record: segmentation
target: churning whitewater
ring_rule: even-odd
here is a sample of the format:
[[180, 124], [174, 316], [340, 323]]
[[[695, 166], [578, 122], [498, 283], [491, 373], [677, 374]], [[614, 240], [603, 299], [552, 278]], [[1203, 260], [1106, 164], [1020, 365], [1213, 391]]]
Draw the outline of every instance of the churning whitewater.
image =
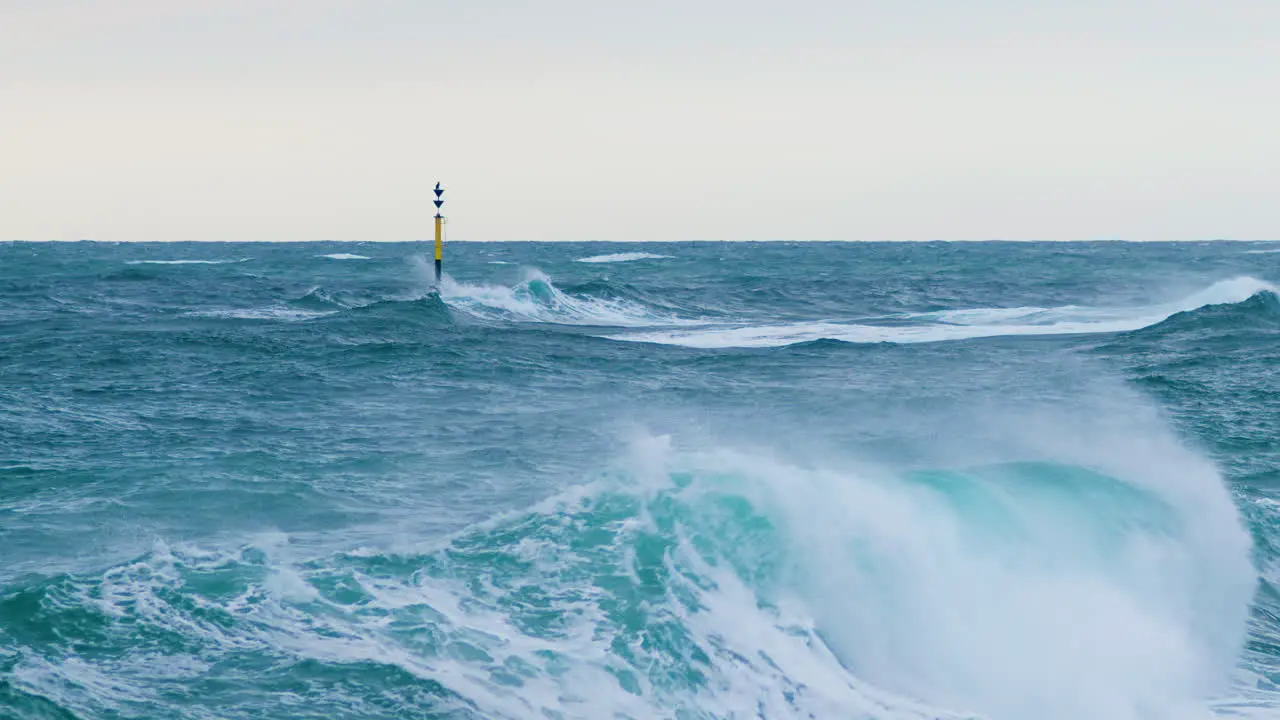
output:
[[1270, 243], [454, 244], [441, 284], [433, 284], [428, 247], [416, 244], [0, 244], [0, 547], [0, 718], [853, 718], [861, 720], [1189, 720], [1277, 717], [1280, 711], [1280, 354], [1280, 255]]

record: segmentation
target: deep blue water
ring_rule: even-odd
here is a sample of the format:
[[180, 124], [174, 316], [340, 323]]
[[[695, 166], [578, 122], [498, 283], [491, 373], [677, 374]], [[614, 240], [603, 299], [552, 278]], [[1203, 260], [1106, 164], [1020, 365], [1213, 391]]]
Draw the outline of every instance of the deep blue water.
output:
[[447, 248], [445, 282], [434, 288], [425, 244], [0, 243], [0, 718], [990, 718], [994, 720], [1118, 720], [1280, 716], [1280, 242], [1171, 244], [1061, 243], [454, 243]]

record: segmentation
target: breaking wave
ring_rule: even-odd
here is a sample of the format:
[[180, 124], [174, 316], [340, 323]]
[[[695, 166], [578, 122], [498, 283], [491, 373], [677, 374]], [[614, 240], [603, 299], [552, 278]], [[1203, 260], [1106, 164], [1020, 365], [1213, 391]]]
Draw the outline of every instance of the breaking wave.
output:
[[[597, 280], [573, 287], [573, 292], [557, 287], [549, 276], [536, 269], [526, 269], [523, 280], [513, 285], [462, 283], [445, 274], [438, 286], [429, 280], [430, 268], [415, 268], [421, 282], [449, 308], [480, 320], [617, 329], [600, 337], [623, 341], [676, 345], [695, 348], [764, 348], [826, 340], [854, 343], [926, 343], [991, 337], [1121, 333], [1154, 326], [1191, 312], [1214, 306], [1237, 306], [1259, 297], [1277, 300], [1275, 285], [1254, 278], [1240, 277], [1215, 283], [1176, 302], [1144, 306], [1112, 308], [1079, 306], [957, 309], [870, 317], [859, 323], [829, 321], [747, 324], [724, 319], [711, 312], [644, 297], [642, 291]], [[300, 297], [266, 307], [217, 309], [193, 313], [201, 316], [255, 320], [303, 321], [383, 303], [401, 303], [423, 297], [422, 291], [407, 297], [362, 297], [315, 287]]]
[[630, 299], [577, 296], [563, 291], [556, 287], [548, 276], [537, 270], [528, 270], [523, 281], [514, 286], [492, 285], [474, 285], [457, 282], [445, 275], [438, 290], [441, 296], [449, 306], [483, 319], [610, 327], [645, 327], [696, 324], [700, 321], [689, 320]]
[[[90, 715], [181, 702], [143, 689], [156, 684], [154, 655], [166, 656], [164, 681], [230, 683], [279, 681], [324, 683], [334, 707], [373, 704], [466, 718], [731, 717], [862, 717], [880, 720], [1081, 720], [1160, 720], [1204, 717], [1207, 698], [1222, 695], [1239, 647], [1252, 588], [1248, 536], [1212, 466], [1170, 443], [1152, 442], [1149, 455], [1100, 470], [1064, 462], [1015, 462], [971, 468], [881, 473], [795, 465], [734, 451], [676, 452], [667, 437], [644, 437], [615, 471], [531, 508], [472, 526], [433, 548], [362, 548], [307, 559], [282, 535], [266, 536], [234, 550], [166, 546], [96, 577], [61, 576], [0, 601], [20, 653], [25, 643], [46, 645], [9, 674], [17, 690]], [[43, 627], [79, 628], [132, 651], [120, 657], [87, 661], [77, 655], [76, 637], [49, 640]]]

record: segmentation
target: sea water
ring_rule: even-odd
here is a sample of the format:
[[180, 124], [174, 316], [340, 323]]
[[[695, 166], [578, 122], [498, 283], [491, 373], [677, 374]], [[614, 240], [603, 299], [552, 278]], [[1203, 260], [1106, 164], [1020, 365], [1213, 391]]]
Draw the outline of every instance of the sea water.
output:
[[759, 718], [1137, 720], [1280, 716], [1280, 245], [1264, 243], [450, 243], [438, 286], [425, 243], [0, 243], [0, 718]]

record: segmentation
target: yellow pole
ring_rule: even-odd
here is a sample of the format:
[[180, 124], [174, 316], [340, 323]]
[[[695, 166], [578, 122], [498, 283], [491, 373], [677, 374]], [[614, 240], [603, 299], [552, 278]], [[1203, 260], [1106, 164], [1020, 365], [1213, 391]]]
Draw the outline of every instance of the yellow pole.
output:
[[437, 213], [435, 217], [435, 250], [434, 254], [435, 264], [435, 279], [438, 285], [442, 275], [443, 226], [443, 217], [440, 211], [442, 207], [443, 203], [442, 195], [444, 191], [441, 187], [438, 181], [435, 186], [434, 191], [436, 198], [434, 202], [437, 209]]
[[435, 268], [435, 277], [437, 282], [441, 279], [442, 267], [443, 233], [442, 234], [443, 218], [439, 213], [435, 217], [435, 246], [434, 250]]

